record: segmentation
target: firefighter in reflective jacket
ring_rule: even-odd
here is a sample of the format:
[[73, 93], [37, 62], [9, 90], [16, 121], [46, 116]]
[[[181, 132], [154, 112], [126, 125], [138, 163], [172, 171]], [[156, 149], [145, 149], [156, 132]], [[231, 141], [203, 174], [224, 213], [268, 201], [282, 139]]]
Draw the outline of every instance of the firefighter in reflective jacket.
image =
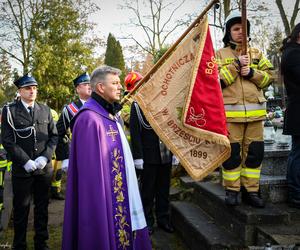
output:
[[[242, 29], [241, 20], [241, 16], [239, 12], [234, 12], [226, 18], [225, 26], [224, 47], [216, 52], [216, 58], [219, 68], [219, 73], [222, 89], [230, 141], [231, 143], [231, 157], [223, 163], [222, 173], [223, 181], [223, 185], [226, 190], [226, 196], [225, 201], [227, 205], [239, 205], [238, 195], [241, 189], [241, 186], [245, 188], [246, 193], [243, 193], [243, 197], [248, 204], [257, 207], [264, 207], [264, 203], [259, 194], [259, 184], [261, 165], [264, 153], [263, 130], [263, 124], [266, 114], [266, 100], [264, 97], [262, 89], [268, 86], [273, 80], [272, 72], [273, 66], [262, 53], [261, 51], [255, 48], [248, 47], [247, 55], [241, 55]], [[247, 19], [247, 28], [249, 37], [250, 23]]]
[[[56, 161], [56, 157], [55, 152], [52, 157], [53, 175], [52, 174], [51, 185], [51, 198], [60, 200], [64, 200], [64, 196], [61, 193], [61, 182], [62, 176], [61, 172], [62, 172], [61, 168], [62, 162], [57, 160]], [[50, 109], [50, 111], [55, 125], [55, 127], [58, 120], [58, 114], [54, 109]]]

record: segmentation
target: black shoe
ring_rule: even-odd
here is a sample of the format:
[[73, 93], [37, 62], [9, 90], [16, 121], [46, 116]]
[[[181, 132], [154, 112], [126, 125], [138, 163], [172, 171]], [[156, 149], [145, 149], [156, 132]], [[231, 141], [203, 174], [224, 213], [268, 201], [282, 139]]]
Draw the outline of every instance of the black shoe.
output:
[[288, 201], [288, 206], [296, 208], [300, 208], [300, 200], [298, 199], [293, 198], [289, 198]]
[[44, 246], [35, 246], [35, 248], [33, 249], [38, 250], [50, 250], [50, 248], [46, 245]]
[[262, 198], [260, 198], [258, 192], [248, 192], [247, 191], [246, 196], [245, 202], [250, 205], [257, 208], [264, 208], [265, 206], [265, 204]]
[[61, 200], [65, 200], [65, 199], [64, 195], [60, 192], [53, 192], [52, 194], [51, 192], [51, 197], [52, 199]]
[[164, 231], [169, 233], [173, 233], [175, 230], [171, 223], [170, 222], [166, 222], [162, 223], [163, 222], [158, 222], [157, 224], [159, 228], [163, 229]]
[[238, 196], [239, 192], [230, 190], [226, 190], [225, 204], [231, 206], [237, 206], [239, 204], [238, 200]]

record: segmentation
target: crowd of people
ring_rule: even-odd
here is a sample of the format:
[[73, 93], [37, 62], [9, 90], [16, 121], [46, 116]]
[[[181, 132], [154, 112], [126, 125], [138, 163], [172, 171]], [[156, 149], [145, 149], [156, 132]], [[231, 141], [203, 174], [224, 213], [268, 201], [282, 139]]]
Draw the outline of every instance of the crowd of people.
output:
[[[119, 78], [121, 70], [108, 66], [99, 66], [90, 75], [86, 72], [78, 76], [73, 82], [78, 98], [64, 106], [58, 119], [53, 117], [53, 113], [49, 107], [36, 101], [38, 84], [34, 77], [25, 75], [15, 81], [20, 98], [4, 106], [1, 121], [0, 176], [0, 212], [3, 206], [3, 185], [5, 169], [12, 162], [13, 208], [13, 222], [14, 230], [13, 249], [27, 249], [26, 236], [29, 211], [32, 196], [34, 207], [34, 246], [36, 250], [47, 250], [49, 189], [53, 199], [65, 200], [62, 250], [81, 249], [151, 249], [150, 235], [154, 233], [154, 224], [169, 233], [175, 232], [169, 215], [169, 195], [172, 161], [173, 155], [154, 131], [137, 103], [133, 102], [130, 109], [130, 118], [127, 122], [130, 133], [130, 145], [124, 131], [122, 117], [122, 107], [119, 103], [122, 97], [123, 88]], [[259, 187], [260, 172], [264, 154], [263, 125], [266, 115], [266, 102], [263, 91], [273, 80], [273, 66], [260, 50], [249, 46], [246, 56], [241, 54], [242, 34], [241, 14], [233, 12], [227, 19], [225, 26], [224, 47], [216, 52], [216, 60], [219, 66], [220, 84], [222, 89], [231, 147], [231, 156], [222, 165], [222, 180], [226, 193], [225, 202], [229, 207], [241, 204], [240, 193], [244, 202], [254, 207], [263, 208], [265, 204], [260, 196]], [[288, 38], [284, 40], [281, 70], [286, 87], [288, 100], [285, 114], [284, 133], [292, 136], [292, 148], [288, 161], [288, 172], [289, 204], [300, 209], [300, 122], [297, 112], [299, 106], [300, 84], [300, 25], [298, 23]], [[125, 79], [126, 92], [130, 92], [143, 76], [137, 72], [130, 72]], [[61, 182], [63, 171], [67, 172], [66, 198], [61, 191]], [[247, 21], [248, 38], [250, 36], [250, 22]]]

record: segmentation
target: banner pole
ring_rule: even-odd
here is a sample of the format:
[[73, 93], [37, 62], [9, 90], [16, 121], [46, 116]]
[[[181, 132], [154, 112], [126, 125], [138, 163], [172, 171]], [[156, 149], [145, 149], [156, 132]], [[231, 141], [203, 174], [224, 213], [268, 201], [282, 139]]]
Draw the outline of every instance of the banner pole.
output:
[[242, 12], [241, 10], [242, 16], [242, 55], [246, 55], [247, 53], [247, 11], [246, 0], [242, 0]]
[[219, 0], [212, 0], [202, 12], [186, 30], [178, 39], [164, 54], [158, 61], [150, 70], [144, 77], [141, 81], [139, 81], [132, 91], [123, 98], [120, 103], [124, 104], [129, 101], [132, 95], [136, 92], [139, 87], [141, 87], [144, 82], [148, 81], [148, 80], [151, 76], [163, 63], [169, 56], [178, 45], [193, 28], [200, 22], [203, 17], [213, 6], [215, 4], [219, 2]]

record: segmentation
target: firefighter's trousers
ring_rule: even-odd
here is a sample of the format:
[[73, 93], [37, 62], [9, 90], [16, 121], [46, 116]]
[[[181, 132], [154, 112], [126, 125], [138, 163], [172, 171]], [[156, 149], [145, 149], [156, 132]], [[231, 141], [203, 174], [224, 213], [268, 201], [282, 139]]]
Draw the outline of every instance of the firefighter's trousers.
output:
[[52, 178], [51, 187], [52, 192], [57, 192], [58, 194], [61, 190], [62, 171], [61, 167], [62, 163], [61, 161], [58, 161], [54, 159], [53, 161], [52, 159], [53, 170], [53, 174]]
[[223, 163], [222, 173], [223, 185], [226, 190], [240, 191], [241, 186], [244, 186], [248, 192], [258, 192], [259, 188], [259, 182], [262, 162], [264, 153], [263, 130], [263, 121], [253, 121], [255, 122], [239, 123], [235, 123], [231, 122], [226, 124], [229, 132], [229, 138], [231, 145], [231, 155], [229, 159]]
[[7, 168], [6, 166], [4, 167], [0, 167], [0, 220], [1, 218], [1, 211], [5, 208], [3, 207], [4, 199], [4, 183], [5, 173]]

